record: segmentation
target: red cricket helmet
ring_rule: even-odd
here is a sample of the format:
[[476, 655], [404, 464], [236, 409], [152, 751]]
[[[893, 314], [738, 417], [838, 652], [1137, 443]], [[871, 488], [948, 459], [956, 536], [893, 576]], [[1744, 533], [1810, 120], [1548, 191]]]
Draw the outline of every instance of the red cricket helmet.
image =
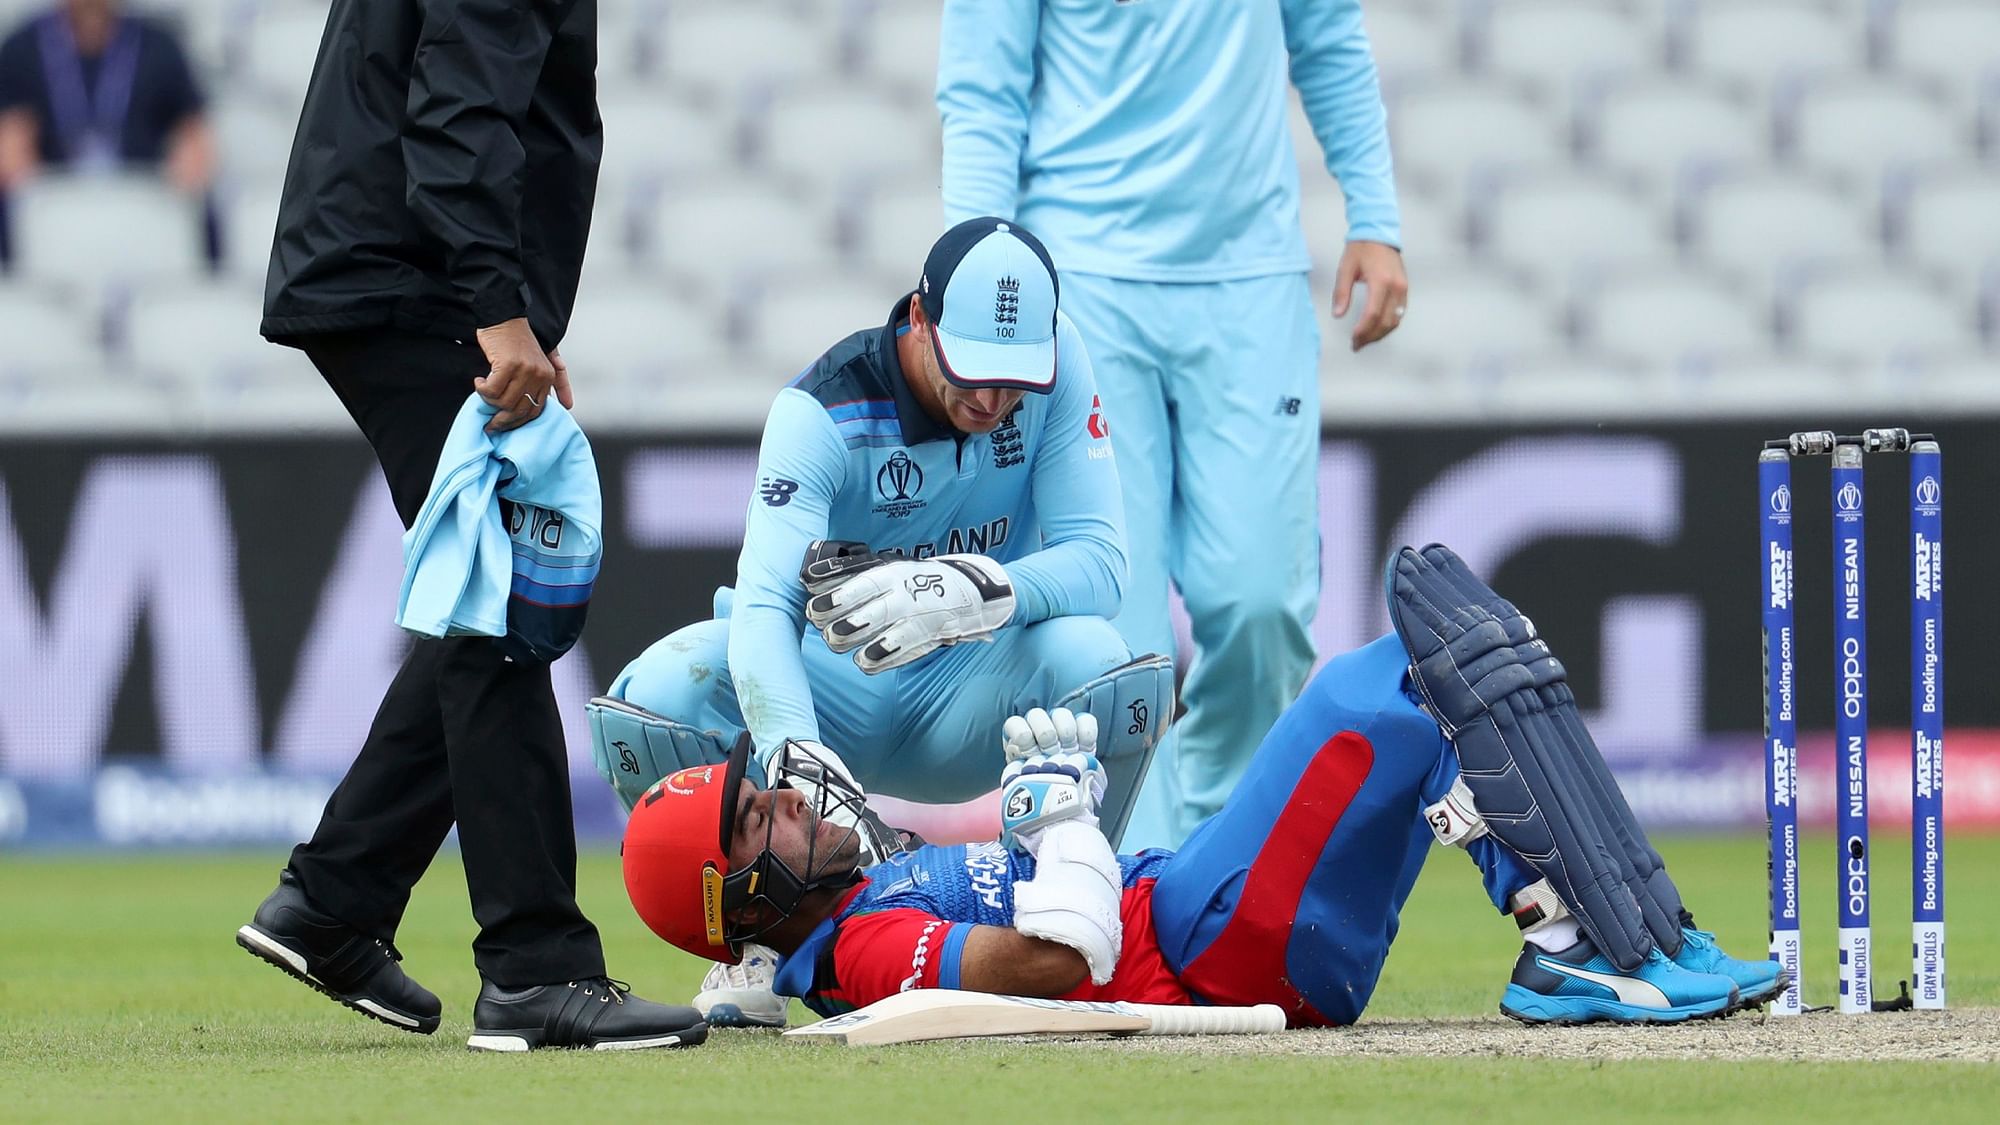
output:
[[751, 741], [746, 734], [737, 741], [725, 763], [681, 769], [660, 779], [639, 799], [628, 822], [621, 852], [626, 889], [638, 915], [656, 935], [678, 948], [704, 958], [734, 964], [741, 960], [740, 938], [731, 940], [726, 923], [729, 857], [737, 799], [751, 753]]

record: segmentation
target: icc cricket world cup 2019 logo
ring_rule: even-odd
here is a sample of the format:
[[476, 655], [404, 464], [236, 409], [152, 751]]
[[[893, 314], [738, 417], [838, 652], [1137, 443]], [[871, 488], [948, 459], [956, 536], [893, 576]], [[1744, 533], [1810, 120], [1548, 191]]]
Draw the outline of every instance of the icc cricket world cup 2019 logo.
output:
[[924, 506], [925, 501], [918, 498], [924, 486], [924, 473], [920, 466], [903, 450], [899, 449], [882, 464], [875, 477], [875, 485], [880, 501], [873, 510], [890, 518], [901, 518]]

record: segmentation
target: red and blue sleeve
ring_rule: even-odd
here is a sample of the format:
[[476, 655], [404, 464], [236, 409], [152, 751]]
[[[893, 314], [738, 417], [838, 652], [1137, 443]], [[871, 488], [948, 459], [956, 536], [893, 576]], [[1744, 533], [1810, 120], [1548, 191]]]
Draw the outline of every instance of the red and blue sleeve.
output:
[[862, 1007], [904, 991], [921, 988], [958, 988], [964, 945], [975, 925], [947, 921], [919, 909], [901, 908], [857, 914], [839, 922], [831, 955], [831, 980], [823, 967], [814, 989], [820, 999], [847, 1009]]

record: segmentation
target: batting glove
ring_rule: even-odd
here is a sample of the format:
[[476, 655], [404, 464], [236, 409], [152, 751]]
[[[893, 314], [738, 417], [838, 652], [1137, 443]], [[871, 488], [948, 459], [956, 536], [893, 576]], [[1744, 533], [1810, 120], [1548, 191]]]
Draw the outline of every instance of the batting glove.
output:
[[1035, 707], [1024, 715], [1011, 717], [1003, 724], [1003, 746], [1008, 760], [1002, 776], [1002, 840], [1010, 849], [1038, 856], [1041, 839], [1051, 825], [1072, 820], [1094, 829], [1098, 823], [1096, 812], [1105, 794], [1108, 778], [1096, 752], [1098, 731], [1094, 714], [1075, 715], [1063, 707], [1048, 711]]

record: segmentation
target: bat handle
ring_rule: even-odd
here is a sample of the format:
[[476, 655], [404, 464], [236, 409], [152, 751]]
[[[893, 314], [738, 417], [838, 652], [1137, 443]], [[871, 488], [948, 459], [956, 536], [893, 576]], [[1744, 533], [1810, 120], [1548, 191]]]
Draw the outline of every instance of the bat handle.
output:
[[1284, 1030], [1286, 1022], [1283, 1010], [1276, 1005], [1266, 1004], [1245, 1007], [1135, 1004], [1125, 1005], [1151, 1020], [1150, 1027], [1139, 1034], [1152, 1035], [1204, 1035], [1269, 1033]]

